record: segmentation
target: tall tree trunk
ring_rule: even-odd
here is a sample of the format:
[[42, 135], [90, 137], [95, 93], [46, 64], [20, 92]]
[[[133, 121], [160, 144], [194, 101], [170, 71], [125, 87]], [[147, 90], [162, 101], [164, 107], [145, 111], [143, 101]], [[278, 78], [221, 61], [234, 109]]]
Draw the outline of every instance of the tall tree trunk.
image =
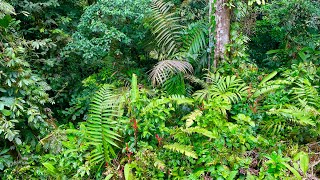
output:
[[231, 13], [231, 9], [225, 5], [228, 1], [229, 0], [216, 0], [215, 7], [215, 20], [216, 24], [215, 33], [215, 41], [216, 41], [214, 49], [214, 68], [217, 68], [218, 62], [224, 59], [224, 57], [226, 54], [226, 44], [228, 44], [230, 40], [230, 33]]

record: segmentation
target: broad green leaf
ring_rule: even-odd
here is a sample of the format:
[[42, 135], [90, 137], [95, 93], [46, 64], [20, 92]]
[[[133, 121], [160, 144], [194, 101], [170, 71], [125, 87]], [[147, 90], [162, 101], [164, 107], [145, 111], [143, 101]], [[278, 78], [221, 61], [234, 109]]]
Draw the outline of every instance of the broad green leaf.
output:
[[265, 53], [269, 55], [270, 54], [274, 54], [278, 53], [282, 51], [282, 49], [277, 49], [273, 50], [270, 50]]
[[307, 57], [304, 52], [300, 51], [301, 52], [298, 52], [299, 57], [304, 61], [308, 60], [307, 59]]
[[139, 90], [137, 80], [137, 75], [135, 74], [132, 75], [131, 90], [131, 101], [134, 102], [138, 99], [139, 99]]
[[56, 174], [57, 172], [56, 168], [49, 162], [46, 162], [42, 163], [43, 165], [48, 171], [49, 172], [52, 174]]
[[1, 161], [0, 163], [0, 170], [3, 170], [4, 169], [4, 165]]
[[4, 109], [2, 110], [1, 111], [4, 116], [9, 116], [13, 113], [9, 110]]

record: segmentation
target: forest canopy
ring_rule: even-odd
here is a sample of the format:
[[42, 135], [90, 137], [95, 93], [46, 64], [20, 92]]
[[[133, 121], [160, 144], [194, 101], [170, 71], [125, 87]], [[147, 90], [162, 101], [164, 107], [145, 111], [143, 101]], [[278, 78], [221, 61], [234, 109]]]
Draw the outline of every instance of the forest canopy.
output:
[[0, 179], [126, 179], [216, 179], [220, 180], [283, 179], [320, 179], [320, 1], [316, 0], [23, 0], [0, 0]]

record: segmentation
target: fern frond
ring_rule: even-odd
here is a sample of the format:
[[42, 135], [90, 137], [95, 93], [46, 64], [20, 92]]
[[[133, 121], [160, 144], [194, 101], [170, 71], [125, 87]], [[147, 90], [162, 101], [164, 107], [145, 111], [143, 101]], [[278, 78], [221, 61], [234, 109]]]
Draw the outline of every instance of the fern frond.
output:
[[263, 94], [267, 94], [273, 91], [275, 91], [281, 87], [281, 85], [290, 84], [288, 81], [284, 80], [277, 80], [269, 81], [277, 75], [277, 71], [275, 71], [271, 73], [263, 78], [256, 89], [253, 90], [253, 93], [251, 97], [255, 98], [265, 95]]
[[186, 127], [188, 128], [192, 126], [197, 117], [202, 116], [203, 112], [197, 109], [197, 110], [194, 111], [182, 118], [184, 120], [186, 120]]
[[213, 132], [208, 130], [200, 127], [189, 127], [191, 128], [182, 129], [182, 131], [187, 133], [189, 134], [196, 133], [201, 134], [205, 136], [213, 139], [217, 138], [218, 134], [219, 133], [215, 131]]
[[254, 98], [256, 98], [265, 94], [267, 94], [280, 88], [282, 86], [278, 85], [267, 85], [265, 86], [260, 88], [255, 91], [252, 96]]
[[174, 13], [170, 13], [170, 7], [171, 7], [169, 3], [166, 3], [160, 0], [153, 0], [151, 5], [150, 24], [152, 27], [152, 32], [155, 36], [156, 41], [158, 46], [164, 54], [167, 54], [167, 58], [175, 54], [178, 50], [179, 44], [179, 40], [181, 33], [182, 26], [180, 25], [179, 24], [180, 18], [176, 16], [175, 15]]
[[116, 143], [119, 139], [120, 135], [116, 131], [118, 128], [118, 122], [114, 118], [122, 115], [122, 113], [119, 109], [119, 105], [121, 102], [119, 98], [115, 95], [114, 95], [112, 90], [109, 85], [104, 85], [95, 95], [90, 105], [89, 113], [89, 117], [86, 123], [87, 137], [89, 144], [95, 145], [95, 149], [91, 152], [90, 157], [90, 162], [95, 163], [102, 163], [110, 160], [111, 156], [110, 155], [114, 154], [113, 147], [119, 147]]
[[315, 117], [318, 115], [317, 111], [313, 108], [308, 107], [303, 109], [297, 108], [296, 106], [290, 105], [286, 105], [287, 108], [276, 109], [272, 109], [267, 113], [270, 114], [275, 115], [279, 117], [282, 117], [295, 123], [298, 124], [306, 126], [309, 125], [314, 126], [316, 125], [313, 119]]
[[173, 75], [176, 74], [180, 73], [185, 74], [191, 74], [193, 73], [193, 69], [192, 65], [188, 62], [184, 61], [172, 60], [165, 60], [157, 63], [153, 68], [149, 76], [149, 77], [151, 80], [153, 85], [162, 84], [169, 78]]
[[180, 144], [178, 143], [173, 143], [175, 144], [166, 145], [162, 146], [166, 149], [173, 150], [171, 151], [176, 151], [185, 155], [189, 157], [191, 157], [195, 159], [199, 158], [198, 157], [196, 153], [192, 150], [193, 148], [193, 146], [189, 146]]
[[295, 84], [299, 87], [294, 87], [293, 90], [293, 94], [295, 95], [293, 98], [293, 100], [300, 99], [304, 99], [307, 103], [307, 105], [311, 105], [315, 107], [320, 108], [320, 97], [317, 90], [318, 87], [316, 87], [312, 86], [312, 85], [308, 79], [300, 79], [299, 78], [298, 83]]
[[182, 104], [186, 104], [193, 105], [194, 101], [190, 98], [187, 98], [182, 95], [171, 95], [171, 96], [159, 99], [152, 100], [142, 111], [142, 115], [143, 115], [149, 112], [152, 112], [152, 110], [162, 105], [172, 102], [172, 103], [174, 102], [179, 105]]

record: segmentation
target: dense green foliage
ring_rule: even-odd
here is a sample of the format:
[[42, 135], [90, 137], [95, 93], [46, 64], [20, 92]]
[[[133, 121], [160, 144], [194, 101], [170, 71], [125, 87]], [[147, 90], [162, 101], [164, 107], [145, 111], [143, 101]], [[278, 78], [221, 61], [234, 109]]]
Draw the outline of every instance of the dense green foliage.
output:
[[316, 0], [276, 0], [272, 1], [258, 0], [228, 0], [225, 5], [231, 8], [230, 42], [226, 47], [225, 61], [219, 62], [218, 68], [211, 67], [209, 35], [216, 22], [208, 17], [208, 2], [203, 0], [79, 0], [0, 0], [0, 179], [206, 179], [317, 179], [320, 175], [320, 33], [320, 3]]

